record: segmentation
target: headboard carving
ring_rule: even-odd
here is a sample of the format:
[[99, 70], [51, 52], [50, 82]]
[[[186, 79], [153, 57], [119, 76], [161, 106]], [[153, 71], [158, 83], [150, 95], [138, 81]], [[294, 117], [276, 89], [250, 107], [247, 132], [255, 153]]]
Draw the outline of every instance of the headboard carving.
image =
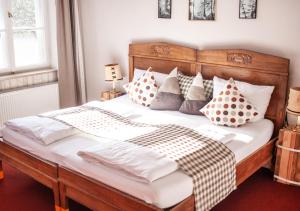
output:
[[169, 73], [175, 66], [185, 74], [194, 75], [200, 71], [205, 79], [212, 79], [215, 75], [225, 79], [232, 77], [237, 80], [245, 81], [253, 84], [262, 85], [271, 85], [275, 87], [266, 115], [267, 118], [273, 121], [275, 126], [274, 135], [277, 135], [279, 130], [283, 124], [285, 112], [285, 103], [287, 88], [289, 65], [288, 59], [247, 50], [233, 49], [209, 50], [199, 50], [182, 46], [166, 43], [146, 43], [130, 44], [129, 49], [129, 77], [131, 81], [134, 73], [134, 68], [146, 69], [151, 65], [154, 71], [165, 73]]
[[227, 53], [227, 61], [232, 63], [239, 64], [251, 64], [252, 62], [252, 56], [248, 55], [249, 54], [239, 53]]
[[153, 54], [157, 56], [168, 56], [170, 53], [170, 48], [168, 46], [160, 45], [155, 45], [151, 47], [153, 51]]

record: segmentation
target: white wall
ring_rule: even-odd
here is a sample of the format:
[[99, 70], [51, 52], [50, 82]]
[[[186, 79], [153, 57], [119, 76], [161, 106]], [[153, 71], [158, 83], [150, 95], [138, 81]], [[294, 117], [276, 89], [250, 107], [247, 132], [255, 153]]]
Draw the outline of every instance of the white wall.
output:
[[48, 11], [49, 21], [48, 19], [49, 25], [49, 38], [50, 44], [49, 48], [50, 58], [50, 64], [51, 68], [58, 69], [57, 50], [57, 41], [56, 36], [57, 38], [56, 31], [56, 9], [55, 0], [49, 0], [48, 3]]
[[104, 82], [104, 74], [103, 67], [105, 64], [115, 62], [120, 63], [124, 73], [128, 74], [128, 47], [129, 43], [137, 41], [167, 41], [194, 47], [201, 49], [218, 48], [242, 48], [289, 58], [291, 62], [290, 69], [290, 84], [300, 86], [300, 0], [258, 0], [258, 8], [257, 19], [251, 20], [241, 20], [238, 18], [239, 6], [239, 0], [217, 0], [216, 11], [216, 21], [188, 21], [188, 0], [173, 0], [172, 13], [172, 19], [157, 19], [157, 0], [81, 0], [81, 4], [87, 78], [88, 100], [99, 99], [100, 91], [110, 86]]

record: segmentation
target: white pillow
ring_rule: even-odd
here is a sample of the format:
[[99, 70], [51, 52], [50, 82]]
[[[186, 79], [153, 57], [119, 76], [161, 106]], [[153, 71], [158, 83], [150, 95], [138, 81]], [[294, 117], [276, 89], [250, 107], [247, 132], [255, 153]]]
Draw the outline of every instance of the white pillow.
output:
[[[236, 80], [236, 84], [241, 93], [254, 105], [258, 112], [258, 115], [250, 122], [255, 122], [264, 118], [266, 112], [271, 98], [271, 96], [275, 87], [273, 86], [263, 86], [250, 84], [245, 82], [237, 81]], [[214, 76], [213, 81], [213, 97], [214, 97], [218, 96], [223, 89], [227, 81], [216, 76]]]
[[[165, 80], [167, 78], [168, 74], [160, 73], [159, 72], [151, 71], [153, 74], [155, 79], [158, 86], [161, 86]], [[136, 80], [140, 78], [140, 76], [141, 76], [147, 71], [145, 70], [135, 68], [134, 72], [134, 76], [133, 80]]]

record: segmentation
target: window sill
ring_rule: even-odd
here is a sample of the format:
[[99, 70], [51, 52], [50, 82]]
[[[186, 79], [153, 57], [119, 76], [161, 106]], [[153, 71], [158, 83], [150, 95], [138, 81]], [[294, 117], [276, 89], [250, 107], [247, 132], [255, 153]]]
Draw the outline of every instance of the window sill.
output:
[[16, 73], [7, 75], [0, 76], [0, 92], [8, 91], [11, 90], [16, 89], [27, 88], [33, 86], [52, 83], [58, 81], [58, 79], [57, 70], [53, 69], [47, 69], [45, 70], [37, 70], [20, 73]]
[[0, 80], [7, 79], [22, 77], [34, 75], [45, 74], [43, 73], [57, 72], [57, 70], [56, 69], [48, 68], [43, 68], [39, 69], [36, 69], [20, 71], [11, 73], [1, 74], [0, 76]]

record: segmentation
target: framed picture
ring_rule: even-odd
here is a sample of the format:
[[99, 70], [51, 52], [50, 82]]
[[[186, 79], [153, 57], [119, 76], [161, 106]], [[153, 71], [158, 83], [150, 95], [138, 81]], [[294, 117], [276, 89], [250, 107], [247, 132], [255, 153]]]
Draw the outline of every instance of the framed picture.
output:
[[257, 13], [257, 0], [240, 0], [239, 11], [239, 18], [242, 19], [256, 19]]
[[158, 18], [171, 18], [171, 11], [172, 3], [171, 1], [173, 0], [158, 0]]
[[215, 20], [215, 0], [189, 0], [189, 20]]

